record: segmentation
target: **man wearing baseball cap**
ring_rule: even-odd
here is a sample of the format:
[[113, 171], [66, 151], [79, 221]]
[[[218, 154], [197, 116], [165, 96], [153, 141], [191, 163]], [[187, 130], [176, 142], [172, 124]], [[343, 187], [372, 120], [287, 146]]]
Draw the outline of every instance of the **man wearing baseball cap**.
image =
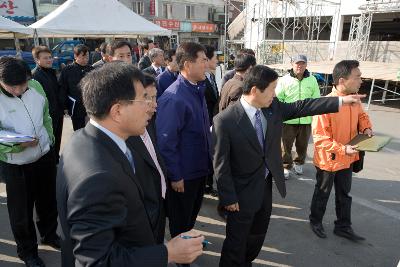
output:
[[[282, 135], [283, 153], [284, 176], [288, 180], [292, 166], [295, 173], [299, 175], [303, 175], [303, 167], [307, 153], [308, 140], [310, 139], [312, 117], [310, 116], [289, 120], [284, 122]], [[307, 98], [320, 98], [320, 90], [316, 78], [306, 69], [307, 65], [307, 57], [304, 55], [297, 55], [292, 58], [292, 69], [289, 70], [287, 74], [279, 79], [276, 89], [276, 95], [280, 101], [287, 103], [291, 103], [299, 100], [303, 100]], [[292, 156], [292, 152], [293, 142], [295, 144], [297, 155], [293, 160]]]

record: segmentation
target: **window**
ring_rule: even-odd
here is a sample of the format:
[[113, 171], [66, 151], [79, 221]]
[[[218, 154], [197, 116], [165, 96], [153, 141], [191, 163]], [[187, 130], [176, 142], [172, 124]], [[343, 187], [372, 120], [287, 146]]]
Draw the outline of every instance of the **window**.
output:
[[188, 5], [186, 5], [186, 19], [193, 19], [194, 17], [194, 6]]
[[167, 19], [171, 19], [172, 17], [172, 5], [170, 4], [163, 4], [163, 17]]
[[142, 2], [133, 2], [132, 5], [132, 10], [136, 13], [140, 15], [144, 15], [144, 3]]
[[208, 10], [208, 21], [213, 21], [213, 15], [215, 11], [214, 8], [209, 7]]

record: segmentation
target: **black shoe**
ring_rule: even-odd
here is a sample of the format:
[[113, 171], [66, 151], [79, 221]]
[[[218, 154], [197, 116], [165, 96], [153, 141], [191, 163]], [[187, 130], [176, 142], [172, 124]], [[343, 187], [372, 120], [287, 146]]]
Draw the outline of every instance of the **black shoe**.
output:
[[24, 258], [24, 262], [27, 267], [46, 267], [44, 263], [40, 257], [36, 256], [31, 256], [33, 257], [29, 257], [25, 259]]
[[41, 242], [43, 245], [46, 245], [58, 250], [62, 249], [61, 248], [60, 242], [60, 238], [57, 234], [54, 238], [48, 239], [42, 239]]
[[341, 229], [339, 228], [335, 228], [333, 232], [334, 232], [335, 235], [348, 239], [352, 241], [361, 241], [365, 240], [365, 238], [354, 233], [353, 229], [351, 228], [345, 228]]
[[310, 225], [312, 230], [318, 237], [323, 238], [327, 238], [327, 236], [323, 227], [322, 223], [317, 223], [315, 224], [310, 222]]
[[207, 186], [205, 189], [204, 193], [210, 195], [214, 197], [218, 197], [218, 193], [217, 190], [216, 190], [212, 187], [211, 186]]

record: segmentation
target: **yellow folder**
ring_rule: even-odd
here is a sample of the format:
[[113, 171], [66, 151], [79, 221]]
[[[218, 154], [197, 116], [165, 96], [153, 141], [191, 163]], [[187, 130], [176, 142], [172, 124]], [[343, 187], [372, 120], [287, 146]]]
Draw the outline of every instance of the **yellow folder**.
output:
[[386, 136], [376, 136], [369, 137], [368, 135], [360, 134], [359, 134], [351, 140], [348, 144], [349, 145], [358, 145], [357, 150], [362, 151], [376, 152], [378, 151], [390, 142], [391, 138]]

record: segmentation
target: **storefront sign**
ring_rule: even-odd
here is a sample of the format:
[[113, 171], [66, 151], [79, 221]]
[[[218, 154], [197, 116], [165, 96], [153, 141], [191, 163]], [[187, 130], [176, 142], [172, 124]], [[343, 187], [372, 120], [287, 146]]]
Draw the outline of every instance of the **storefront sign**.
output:
[[14, 20], [16, 21], [33, 20], [34, 18], [34, 14], [32, 1], [22, 0], [0, 0], [0, 15]]
[[176, 20], [160, 19], [156, 19], [155, 18], [154, 23], [164, 28], [172, 30], [179, 30], [181, 26], [180, 21]]
[[150, 16], [155, 16], [155, 9], [156, 3], [155, 5], [155, 0], [150, 0], [150, 11], [149, 9], [150, 13]]
[[214, 33], [216, 29], [215, 24], [207, 23], [202, 23], [192, 22], [192, 31], [195, 32], [212, 33]]

